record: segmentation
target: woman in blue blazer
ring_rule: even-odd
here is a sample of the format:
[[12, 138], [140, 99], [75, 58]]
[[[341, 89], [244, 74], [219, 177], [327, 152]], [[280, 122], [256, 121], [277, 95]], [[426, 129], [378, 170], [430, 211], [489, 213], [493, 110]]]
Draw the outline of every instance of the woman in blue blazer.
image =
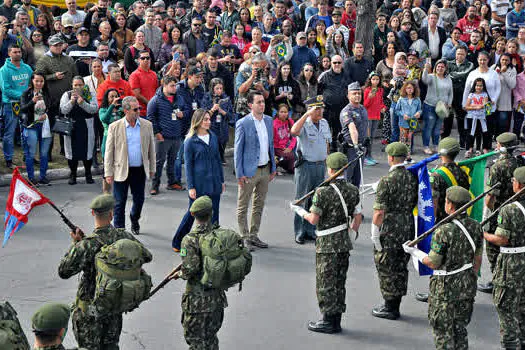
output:
[[212, 200], [213, 205], [212, 224], [219, 225], [219, 209], [220, 197], [225, 188], [223, 171], [219, 149], [219, 142], [218, 138], [214, 133], [210, 131], [211, 123], [210, 113], [203, 109], [199, 109], [194, 112], [192, 117], [190, 129], [184, 143], [184, 148], [185, 170], [187, 186], [189, 194], [189, 205], [188, 210], [182, 220], [172, 241], [172, 246], [175, 252], [179, 252], [182, 239], [186, 234], [190, 232], [194, 219], [190, 214], [189, 209], [196, 198], [205, 195], [209, 196]]

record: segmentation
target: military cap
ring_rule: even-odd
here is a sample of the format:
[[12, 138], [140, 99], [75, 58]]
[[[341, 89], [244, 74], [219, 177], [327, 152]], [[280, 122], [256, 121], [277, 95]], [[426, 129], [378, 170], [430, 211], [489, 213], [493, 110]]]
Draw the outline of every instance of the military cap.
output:
[[52, 36], [51, 36], [48, 41], [49, 46], [53, 46], [58, 44], [62, 44], [65, 42], [61, 35], [60, 34], [56, 34]]
[[444, 156], [459, 153], [460, 149], [460, 145], [458, 141], [454, 138], [450, 137], [446, 137], [439, 142], [438, 147], [438, 151], [440, 155]]
[[57, 303], [48, 303], [43, 306], [36, 311], [32, 318], [32, 327], [34, 331], [38, 331], [42, 332], [52, 330], [59, 330], [63, 328], [67, 328], [69, 320], [70, 314], [70, 309], [68, 305]]
[[346, 155], [340, 152], [334, 152], [329, 155], [326, 160], [327, 167], [334, 170], [338, 170], [345, 166], [348, 163], [348, 159]]
[[212, 209], [212, 200], [207, 196], [201, 196], [194, 201], [190, 208], [190, 212], [193, 213], [203, 211], [211, 211]]
[[509, 146], [513, 146], [516, 144], [517, 138], [516, 134], [509, 132], [505, 132], [501, 134], [495, 140], [502, 146], [508, 147]]
[[323, 96], [321, 95], [319, 95], [306, 100], [305, 99], [304, 103], [307, 108], [316, 107], [324, 107]]
[[516, 180], [518, 182], [521, 184], [525, 184], [525, 166], [523, 166], [516, 169], [515, 170], [513, 174], [513, 176]]
[[359, 90], [360, 92], [361, 88], [361, 87], [359, 83], [358, 82], [354, 82], [350, 84], [349, 84], [347, 88], [349, 92], [350, 91], [355, 91]]
[[446, 198], [451, 202], [455, 204], [462, 205], [468, 202], [472, 199], [470, 192], [466, 189], [460, 186], [452, 186], [446, 189]]
[[108, 194], [103, 194], [94, 198], [90, 205], [90, 209], [92, 209], [96, 211], [97, 212], [105, 212], [113, 209], [115, 205], [115, 200], [113, 196]]
[[398, 157], [406, 157], [408, 154], [408, 148], [404, 143], [398, 142], [393, 142], [388, 145], [385, 150], [389, 156]]

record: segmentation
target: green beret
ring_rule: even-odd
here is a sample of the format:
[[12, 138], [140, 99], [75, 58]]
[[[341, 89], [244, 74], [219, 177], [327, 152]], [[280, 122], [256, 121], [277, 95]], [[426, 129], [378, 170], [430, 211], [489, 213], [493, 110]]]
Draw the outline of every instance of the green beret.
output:
[[513, 146], [516, 144], [517, 138], [516, 134], [509, 132], [504, 132], [497, 137], [496, 140], [501, 146], [510, 147], [508, 146]]
[[466, 189], [460, 186], [452, 186], [446, 189], [446, 198], [451, 202], [458, 205], [462, 205], [468, 202], [472, 199], [470, 192]]
[[398, 157], [406, 157], [408, 154], [408, 148], [404, 143], [398, 142], [394, 142], [389, 144], [388, 144], [385, 150], [386, 152], [389, 156]]
[[193, 213], [203, 211], [211, 211], [212, 209], [212, 200], [207, 196], [201, 196], [194, 201], [190, 208], [190, 212]]
[[113, 209], [115, 205], [115, 200], [113, 196], [108, 194], [104, 194], [98, 196], [94, 198], [90, 205], [90, 209], [92, 209], [98, 212], [105, 212]]
[[515, 170], [513, 174], [513, 176], [516, 180], [518, 182], [521, 184], [525, 184], [525, 166], [523, 166], [516, 169]]
[[32, 318], [32, 327], [34, 331], [40, 331], [42, 332], [52, 330], [59, 330], [65, 328], [67, 328], [69, 320], [70, 314], [70, 309], [68, 305], [57, 303], [48, 303], [43, 306], [36, 311]]
[[440, 155], [445, 156], [453, 154], [458, 154], [460, 150], [460, 145], [458, 141], [454, 138], [450, 137], [446, 137], [439, 142], [438, 147], [438, 151]]
[[348, 159], [346, 155], [340, 152], [336, 152], [332, 153], [327, 157], [326, 162], [327, 167], [334, 170], [338, 170], [342, 168], [348, 163]]

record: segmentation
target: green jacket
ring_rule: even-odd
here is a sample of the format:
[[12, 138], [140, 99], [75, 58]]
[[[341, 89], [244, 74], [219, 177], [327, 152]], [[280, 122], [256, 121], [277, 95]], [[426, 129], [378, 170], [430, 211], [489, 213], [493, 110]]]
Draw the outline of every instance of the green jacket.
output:
[[110, 104], [108, 108], [99, 108], [99, 119], [101, 120], [104, 130], [103, 138], [102, 142], [101, 151], [102, 158], [104, 158], [105, 152], [105, 147], [109, 126], [113, 122], [122, 118], [123, 114], [120, 108], [116, 111], [114, 111], [114, 105]]

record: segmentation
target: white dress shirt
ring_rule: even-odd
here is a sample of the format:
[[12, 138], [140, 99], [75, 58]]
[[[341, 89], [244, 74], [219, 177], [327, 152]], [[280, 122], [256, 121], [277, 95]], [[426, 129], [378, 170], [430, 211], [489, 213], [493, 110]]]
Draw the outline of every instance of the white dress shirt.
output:
[[270, 159], [269, 158], [269, 143], [268, 132], [264, 121], [264, 117], [259, 120], [254, 116], [252, 115], [257, 133], [258, 138], [260, 147], [259, 150], [259, 157], [258, 166], [263, 166], [269, 163]]

